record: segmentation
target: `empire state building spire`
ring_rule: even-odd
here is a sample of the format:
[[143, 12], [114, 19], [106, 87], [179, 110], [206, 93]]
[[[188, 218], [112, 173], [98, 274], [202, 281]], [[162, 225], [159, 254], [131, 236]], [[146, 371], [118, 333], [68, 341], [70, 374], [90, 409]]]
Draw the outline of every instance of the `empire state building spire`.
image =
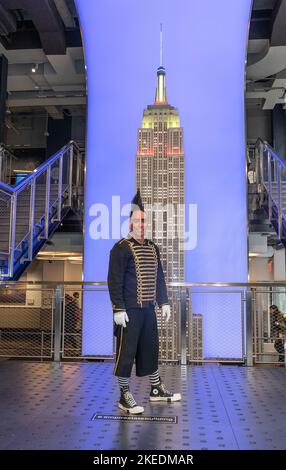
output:
[[155, 104], [161, 105], [163, 104], [167, 104], [166, 90], [165, 79], [165, 75], [166, 75], [164, 66], [163, 65], [163, 40], [162, 23], [160, 26], [160, 65], [157, 70], [157, 87], [156, 91]]

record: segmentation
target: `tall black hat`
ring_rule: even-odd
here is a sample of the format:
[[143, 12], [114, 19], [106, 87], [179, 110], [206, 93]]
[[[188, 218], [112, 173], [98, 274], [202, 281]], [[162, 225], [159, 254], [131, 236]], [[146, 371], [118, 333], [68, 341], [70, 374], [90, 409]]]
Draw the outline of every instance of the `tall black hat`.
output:
[[144, 212], [144, 208], [143, 205], [139, 188], [138, 188], [136, 194], [132, 200], [131, 205], [130, 217], [131, 217], [134, 211], [139, 210]]

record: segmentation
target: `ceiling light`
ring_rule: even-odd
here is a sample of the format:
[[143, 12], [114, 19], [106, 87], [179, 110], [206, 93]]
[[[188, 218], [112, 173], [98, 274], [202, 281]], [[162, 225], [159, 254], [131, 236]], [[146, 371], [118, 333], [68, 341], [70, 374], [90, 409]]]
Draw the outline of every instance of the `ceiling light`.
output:
[[31, 72], [33, 73], [37, 73], [36, 72], [38, 69], [38, 64], [36, 64], [31, 68]]

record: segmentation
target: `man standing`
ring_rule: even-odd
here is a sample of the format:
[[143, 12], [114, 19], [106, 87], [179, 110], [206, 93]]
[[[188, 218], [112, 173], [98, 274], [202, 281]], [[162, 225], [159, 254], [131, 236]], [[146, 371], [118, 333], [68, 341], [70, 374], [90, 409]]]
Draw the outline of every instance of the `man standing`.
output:
[[115, 332], [117, 339], [117, 352], [116, 363], [114, 372], [118, 379], [120, 390], [120, 400], [118, 404], [119, 408], [132, 414], [143, 413], [144, 408], [137, 405], [129, 389], [129, 381], [134, 361], [136, 361], [136, 376], [149, 376], [151, 386], [150, 401], [162, 401], [171, 402], [181, 400], [181, 395], [169, 392], [161, 380], [158, 370], [159, 342], [156, 316], [155, 311], [155, 304], [162, 308], [162, 316], [167, 322], [171, 314], [163, 271], [158, 247], [150, 240], [144, 239], [145, 227], [145, 216], [139, 189], [132, 202], [130, 217], [130, 232], [127, 237], [116, 243], [110, 253], [110, 257], [108, 277], [108, 286], [114, 314]]
[[285, 349], [284, 345], [285, 341], [286, 323], [286, 315], [280, 311], [276, 305], [270, 305], [270, 315], [271, 313], [270, 321], [272, 337], [275, 339], [274, 346], [279, 355], [278, 360], [279, 363], [285, 363]]

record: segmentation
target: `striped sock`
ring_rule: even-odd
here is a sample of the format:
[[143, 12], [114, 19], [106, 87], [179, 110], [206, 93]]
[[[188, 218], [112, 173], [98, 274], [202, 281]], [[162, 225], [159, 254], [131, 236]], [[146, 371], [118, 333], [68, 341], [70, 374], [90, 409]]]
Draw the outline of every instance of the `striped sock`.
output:
[[129, 379], [130, 381], [129, 377], [118, 377], [118, 382], [120, 389], [121, 393], [123, 391], [129, 390]]
[[151, 386], [156, 386], [160, 384], [160, 379], [159, 372], [157, 369], [155, 372], [150, 375], [149, 376]]

